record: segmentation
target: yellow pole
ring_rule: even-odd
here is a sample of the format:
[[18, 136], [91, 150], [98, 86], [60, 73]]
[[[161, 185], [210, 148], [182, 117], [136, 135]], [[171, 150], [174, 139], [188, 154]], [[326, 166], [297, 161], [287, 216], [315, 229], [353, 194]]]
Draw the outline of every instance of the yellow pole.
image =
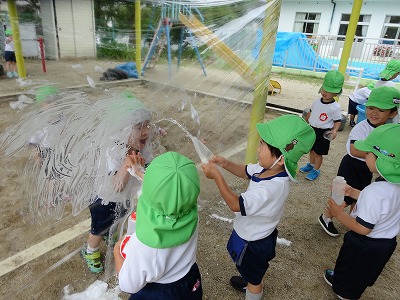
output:
[[255, 82], [254, 97], [250, 119], [249, 132], [247, 142], [246, 158], [245, 159], [246, 163], [252, 163], [256, 162], [257, 149], [259, 140], [259, 136], [256, 127], [256, 123], [259, 123], [263, 121], [265, 113], [269, 86], [269, 79], [272, 66], [272, 62], [275, 45], [281, 5], [281, 0], [275, 0], [275, 3], [268, 8], [265, 12], [265, 17], [263, 25], [263, 35], [258, 58], [258, 64], [255, 73]]
[[18, 73], [20, 78], [25, 78], [26, 76], [26, 70], [25, 68], [21, 42], [18, 19], [16, 4], [16, 0], [7, 0], [9, 15], [12, 33], [13, 35], [15, 53], [17, 64]]
[[141, 17], [140, 4], [140, 0], [136, 0], [135, 3], [135, 27], [136, 47], [136, 66], [138, 73], [139, 78], [141, 78]]
[[354, 0], [352, 11], [350, 16], [349, 25], [346, 34], [345, 40], [341, 57], [338, 70], [344, 75], [345, 75], [347, 67], [347, 65], [350, 55], [358, 22], [362, 5], [362, 0]]

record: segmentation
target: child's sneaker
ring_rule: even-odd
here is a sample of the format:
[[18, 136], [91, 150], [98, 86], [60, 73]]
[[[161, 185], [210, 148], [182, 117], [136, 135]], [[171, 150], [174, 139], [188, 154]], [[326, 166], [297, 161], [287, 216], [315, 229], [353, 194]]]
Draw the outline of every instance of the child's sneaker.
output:
[[81, 257], [84, 259], [89, 269], [92, 273], [100, 273], [104, 270], [103, 265], [101, 261], [101, 255], [99, 250], [91, 254], [87, 254], [86, 251], [86, 246], [82, 248], [80, 252]]
[[321, 214], [318, 220], [320, 224], [327, 234], [333, 237], [337, 237], [339, 234], [339, 233], [335, 227], [333, 223], [334, 222], [328, 222], [330, 223], [326, 224], [323, 218], [323, 214]]
[[11, 72], [7, 72], [7, 76], [8, 78], [12, 78], [13, 77], [13, 73]]
[[355, 121], [350, 121], [350, 126], [353, 127], [356, 125]]
[[320, 174], [320, 170], [317, 170], [313, 169], [306, 177], [306, 179], [310, 180], [311, 181], [312, 181], [318, 178]]
[[17, 72], [13, 72], [12, 75], [12, 77], [18, 78], [19, 76]]
[[[334, 272], [332, 269], [326, 269], [324, 272], [324, 278], [327, 284], [332, 287], [333, 282]], [[344, 298], [336, 294], [338, 298], [343, 300]]]
[[247, 284], [247, 282], [243, 277], [239, 276], [232, 276], [230, 279], [230, 284], [233, 288], [242, 292], [246, 292], [248, 282]]
[[307, 173], [313, 170], [314, 168], [314, 166], [309, 163], [307, 163], [307, 165], [300, 168], [299, 171], [303, 173]]

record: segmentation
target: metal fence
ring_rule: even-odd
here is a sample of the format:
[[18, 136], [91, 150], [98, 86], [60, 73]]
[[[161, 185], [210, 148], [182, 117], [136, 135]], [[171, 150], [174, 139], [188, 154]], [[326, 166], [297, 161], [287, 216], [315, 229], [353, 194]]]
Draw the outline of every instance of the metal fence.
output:
[[[338, 67], [343, 50], [344, 42], [344, 36], [318, 36], [311, 37], [299, 38], [288, 47], [284, 54], [279, 57], [279, 60], [274, 58], [273, 64], [281, 67], [288, 68], [304, 69], [314, 71], [324, 71]], [[400, 59], [400, 40], [386, 39], [376, 39], [355, 37], [348, 62], [348, 71], [349, 75], [358, 77], [361, 74], [363, 78], [378, 79], [379, 74], [384, 68], [387, 62], [393, 58]], [[296, 59], [292, 58], [296, 55]]]

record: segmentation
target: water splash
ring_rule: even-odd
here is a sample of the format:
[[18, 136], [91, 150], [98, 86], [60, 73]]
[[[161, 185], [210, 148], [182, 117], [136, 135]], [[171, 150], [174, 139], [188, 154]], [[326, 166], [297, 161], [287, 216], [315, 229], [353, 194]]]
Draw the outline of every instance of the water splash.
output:
[[194, 136], [189, 132], [185, 126], [176, 120], [171, 118], [163, 118], [165, 119], [161, 119], [154, 123], [158, 123], [163, 121], [167, 121], [172, 123], [178, 126], [186, 135], [186, 136], [190, 138], [200, 159], [202, 163], [207, 163], [214, 155], [198, 138]]
[[96, 86], [96, 85], [93, 79], [89, 76], [87, 76], [87, 80], [90, 86], [94, 89]]

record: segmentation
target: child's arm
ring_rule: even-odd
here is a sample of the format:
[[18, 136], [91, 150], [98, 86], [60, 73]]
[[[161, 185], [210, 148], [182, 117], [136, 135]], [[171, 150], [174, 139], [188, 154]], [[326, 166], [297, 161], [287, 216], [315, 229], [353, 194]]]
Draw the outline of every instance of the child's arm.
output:
[[121, 243], [124, 238], [124, 235], [115, 245], [113, 250], [115, 265], [116, 271], [118, 275], [120, 271], [124, 262], [124, 258], [121, 255], [120, 251], [120, 247]]
[[238, 195], [237, 195], [230, 189], [223, 176], [218, 169], [215, 163], [209, 162], [211, 163], [202, 164], [201, 166], [206, 177], [210, 179], [214, 179], [215, 182], [219, 190], [221, 195], [228, 206], [233, 212], [240, 212], [239, 199]]
[[344, 208], [346, 205], [345, 201], [341, 206], [340, 204], [340, 206], [336, 204], [334, 200], [330, 198], [328, 201], [328, 205], [327, 209], [329, 213], [349, 229], [357, 233], [362, 235], [366, 235], [370, 233], [372, 229], [365, 227], [356, 221], [356, 219], [352, 217], [345, 212], [344, 213]]
[[223, 157], [219, 156], [215, 156], [209, 161], [216, 164], [220, 166], [231, 173], [237, 176], [238, 177], [248, 179], [248, 177], [246, 173], [246, 165], [242, 164], [237, 164], [231, 161], [230, 161]]
[[342, 122], [334, 122], [334, 126], [332, 130], [331, 129], [332, 139], [333, 140], [336, 138], [338, 130], [339, 130], [341, 123]]
[[356, 149], [353, 142], [352, 144], [351, 142], [350, 147], [350, 151], [351, 155], [359, 158], [363, 158], [365, 159], [367, 153]]
[[304, 118], [307, 123], [308, 123], [309, 118], [311, 114], [311, 109], [306, 115]]

